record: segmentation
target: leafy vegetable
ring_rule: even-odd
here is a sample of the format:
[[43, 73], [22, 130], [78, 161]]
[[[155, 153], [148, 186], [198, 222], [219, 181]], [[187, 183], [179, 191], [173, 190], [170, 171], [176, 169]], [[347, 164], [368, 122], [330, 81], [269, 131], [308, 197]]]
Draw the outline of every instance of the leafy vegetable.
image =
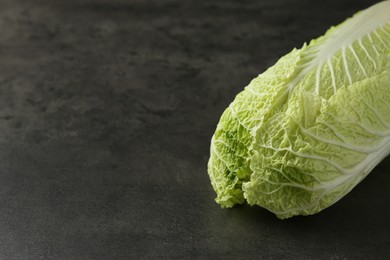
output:
[[258, 205], [269, 210], [282, 219], [298, 215], [307, 215], [314, 214], [333, 204], [343, 197], [354, 187], [383, 159], [390, 153], [390, 1], [384, 1], [356, 14], [352, 17], [336, 27], [331, 28], [322, 36], [299, 49], [295, 49], [283, 57], [273, 66], [253, 80], [235, 99], [223, 113], [211, 143], [211, 154], [208, 166], [208, 170], [212, 185], [217, 194], [216, 201], [223, 207], [230, 207], [247, 202], [251, 205]]

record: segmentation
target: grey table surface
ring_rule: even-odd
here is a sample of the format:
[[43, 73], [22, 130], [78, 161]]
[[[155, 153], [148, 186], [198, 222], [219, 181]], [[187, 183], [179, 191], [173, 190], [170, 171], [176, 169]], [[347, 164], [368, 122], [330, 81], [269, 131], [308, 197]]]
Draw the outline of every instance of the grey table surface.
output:
[[329, 26], [337, 24], [357, 11], [370, 5], [376, 1], [289, 1], [283, 0], [261, 1], [179, 1], [39, 0], [32, 1], [0, 0], [0, 259], [100, 259], [185, 258], [340, 259], [390, 259], [390, 159], [386, 159], [360, 184], [341, 201], [317, 215], [281, 221], [264, 209], [247, 205], [222, 210], [214, 201], [215, 196], [206, 171], [210, 140], [221, 113], [251, 79], [275, 63], [280, 56], [322, 34]]

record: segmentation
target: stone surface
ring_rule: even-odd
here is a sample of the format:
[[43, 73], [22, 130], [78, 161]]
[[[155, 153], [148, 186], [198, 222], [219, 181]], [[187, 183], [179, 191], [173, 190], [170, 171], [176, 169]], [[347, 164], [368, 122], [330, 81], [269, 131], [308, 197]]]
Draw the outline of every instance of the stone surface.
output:
[[215, 195], [211, 187], [206, 170], [211, 136], [223, 110], [253, 77], [275, 63], [280, 56], [321, 34], [328, 28], [376, 1], [319, 1], [314, 6], [310, 0], [294, 1], [182, 1], [38, 0], [34, 1], [0, 0], [0, 259], [117, 259], [158, 258], [200, 258], [345, 259], [388, 259], [390, 239], [390, 159], [386, 159], [362, 183], [340, 202], [317, 215], [281, 221], [265, 210], [257, 207], [241, 206], [223, 211], [214, 201]]

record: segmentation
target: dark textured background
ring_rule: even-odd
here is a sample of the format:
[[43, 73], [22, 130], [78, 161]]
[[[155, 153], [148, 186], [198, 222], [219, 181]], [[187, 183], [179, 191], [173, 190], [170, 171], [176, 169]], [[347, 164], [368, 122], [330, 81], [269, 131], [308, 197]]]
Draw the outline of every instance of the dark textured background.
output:
[[285, 0], [257, 1], [172, 1], [48, 0], [23, 1], [17, 0], [0, 0], [0, 259], [112, 259], [145, 257], [181, 258], [185, 257], [303, 259], [387, 259], [390, 255], [390, 159], [386, 159], [356, 188], [340, 202], [317, 215], [281, 221], [265, 210], [257, 207], [241, 206], [223, 211], [214, 201], [215, 195], [210, 185], [206, 169], [209, 152], [209, 142], [221, 113], [250, 80], [275, 62], [283, 54], [322, 34], [326, 29], [376, 1], [316, 1], [289, 1]]

